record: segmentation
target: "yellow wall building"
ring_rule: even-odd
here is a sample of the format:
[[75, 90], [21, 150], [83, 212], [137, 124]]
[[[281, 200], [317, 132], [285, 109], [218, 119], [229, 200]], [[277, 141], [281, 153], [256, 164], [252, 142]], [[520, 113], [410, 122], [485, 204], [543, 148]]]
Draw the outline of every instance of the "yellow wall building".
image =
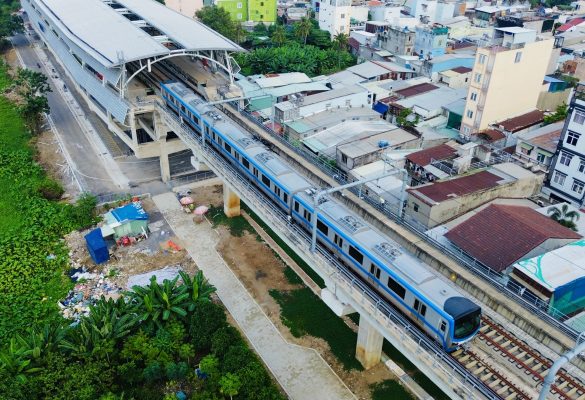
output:
[[468, 137], [487, 128], [490, 124], [531, 111], [536, 108], [554, 43], [553, 39], [542, 40], [536, 37], [536, 31], [523, 28], [511, 27], [509, 28], [495, 28], [493, 42], [488, 46], [478, 48], [474, 65], [460, 132], [464, 137]]

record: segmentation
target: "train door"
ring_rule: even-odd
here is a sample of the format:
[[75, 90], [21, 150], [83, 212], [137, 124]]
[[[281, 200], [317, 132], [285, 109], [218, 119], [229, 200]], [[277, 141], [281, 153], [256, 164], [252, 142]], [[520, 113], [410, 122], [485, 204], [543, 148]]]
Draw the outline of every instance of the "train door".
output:
[[424, 324], [423, 320], [424, 321], [427, 309], [426, 305], [421, 302], [420, 300], [415, 298], [414, 305], [413, 304], [414, 311], [412, 314], [413, 318], [418, 321]]
[[369, 282], [376, 287], [378, 286], [381, 274], [381, 271], [379, 267], [377, 267], [374, 263], [370, 263], [370, 274], [368, 277]]

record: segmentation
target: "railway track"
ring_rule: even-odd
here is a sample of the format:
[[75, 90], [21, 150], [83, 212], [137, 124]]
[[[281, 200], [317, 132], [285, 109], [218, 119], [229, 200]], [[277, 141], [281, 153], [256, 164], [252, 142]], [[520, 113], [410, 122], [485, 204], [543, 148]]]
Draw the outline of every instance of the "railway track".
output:
[[[501, 326], [485, 316], [482, 327], [477, 338], [491, 350], [509, 362], [511, 366], [517, 368], [519, 376], [525, 375], [524, 383], [530, 382], [532, 387], [538, 392], [543, 382], [545, 377], [553, 363], [549, 358], [545, 357]], [[481, 380], [503, 399], [529, 399], [533, 397], [519, 384], [512, 382], [508, 372], [495, 366], [489, 357], [480, 357], [475, 350], [469, 348], [456, 351], [453, 355], [458, 361]], [[585, 385], [578, 379], [570, 375], [566, 370], [562, 369], [557, 375], [557, 379], [551, 388], [551, 392], [558, 400], [585, 400]]]

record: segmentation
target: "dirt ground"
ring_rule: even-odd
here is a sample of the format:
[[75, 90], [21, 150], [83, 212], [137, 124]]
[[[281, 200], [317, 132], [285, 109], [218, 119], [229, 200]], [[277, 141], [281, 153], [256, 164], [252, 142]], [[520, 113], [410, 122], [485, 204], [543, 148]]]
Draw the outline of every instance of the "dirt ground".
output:
[[[280, 305], [269, 295], [269, 290], [273, 289], [286, 291], [296, 289], [303, 286], [289, 283], [284, 274], [285, 264], [274, 253], [267, 244], [257, 238], [256, 234], [246, 234], [240, 237], [232, 236], [226, 226], [219, 226], [216, 230], [220, 239], [217, 249], [226, 262], [257, 301], [284, 337], [290, 342], [316, 349], [356, 395], [360, 399], [371, 399], [370, 385], [388, 379], [395, 378], [382, 363], [368, 371], [346, 371], [329, 349], [327, 342], [322, 339], [307, 335], [300, 338], [296, 338], [290, 334], [288, 327], [284, 326], [280, 319]], [[197, 204], [210, 204], [216, 206], [222, 205], [222, 190], [220, 186], [201, 188], [194, 189], [191, 196]]]
[[[151, 230], [149, 238], [127, 247], [114, 247], [110, 248], [111, 259], [106, 263], [97, 266], [91, 259], [86, 246], [84, 236], [88, 231], [80, 232], [76, 231], [66, 236], [66, 241], [70, 251], [70, 257], [73, 267], [85, 266], [89, 272], [98, 274], [102, 273], [107, 276], [114, 269], [113, 277], [107, 278], [110, 283], [125, 289], [129, 277], [170, 266], [178, 266], [192, 276], [197, 270], [195, 263], [184, 249], [182, 245], [172, 233], [170, 229], [150, 199], [146, 199], [141, 202], [145, 211], [149, 213]], [[168, 244], [169, 240], [178, 245], [182, 249], [177, 251], [170, 248]]]

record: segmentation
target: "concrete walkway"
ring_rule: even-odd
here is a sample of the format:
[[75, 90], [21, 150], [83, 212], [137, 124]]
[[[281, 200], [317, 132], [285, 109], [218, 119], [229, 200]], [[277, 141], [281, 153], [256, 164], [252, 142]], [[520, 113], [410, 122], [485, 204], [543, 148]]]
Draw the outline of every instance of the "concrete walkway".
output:
[[173, 193], [166, 193], [152, 197], [154, 202], [197, 265], [209, 280], [217, 289], [217, 293], [225, 306], [267, 366], [291, 399], [332, 399], [339, 400], [356, 398], [320, 355], [314, 350], [289, 343], [282, 337], [277, 329], [229, 268], [215, 249], [219, 238], [207, 221], [200, 224], [193, 224], [192, 215], [183, 212]]

